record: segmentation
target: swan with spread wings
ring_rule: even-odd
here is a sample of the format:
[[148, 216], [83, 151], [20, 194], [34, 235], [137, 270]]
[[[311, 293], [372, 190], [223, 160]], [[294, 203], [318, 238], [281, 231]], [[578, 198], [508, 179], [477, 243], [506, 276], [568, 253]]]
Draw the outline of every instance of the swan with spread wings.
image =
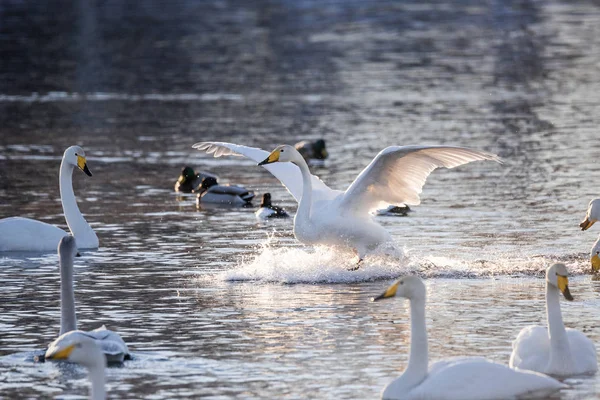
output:
[[307, 164], [302, 156], [294, 147], [287, 145], [278, 146], [270, 153], [261, 149], [222, 142], [199, 142], [192, 147], [218, 157], [229, 155], [245, 156], [257, 162], [278, 178], [299, 203], [294, 222], [294, 235], [300, 242], [310, 245], [324, 245], [355, 250], [361, 262], [366, 254], [373, 251], [381, 245], [391, 241], [391, 236], [384, 228], [373, 220], [370, 212], [391, 204], [419, 205], [420, 201], [419, 195], [428, 176], [435, 169], [440, 167], [453, 168], [473, 161], [484, 160], [501, 161], [495, 154], [460, 147], [442, 146], [392, 146], [381, 151], [345, 191], [333, 190], [317, 177], [311, 174]]

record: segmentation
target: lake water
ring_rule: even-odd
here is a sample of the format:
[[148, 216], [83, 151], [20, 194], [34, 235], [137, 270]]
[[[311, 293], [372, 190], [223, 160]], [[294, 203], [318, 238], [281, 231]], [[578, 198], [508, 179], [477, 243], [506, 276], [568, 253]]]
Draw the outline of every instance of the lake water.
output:
[[[508, 364], [512, 341], [524, 326], [545, 323], [543, 270], [555, 261], [565, 262], [574, 276], [571, 282], [572, 303], [562, 302], [565, 323], [600, 342], [598, 319], [600, 283], [589, 276], [589, 251], [598, 234], [594, 228], [582, 233], [578, 226], [590, 199], [598, 196], [600, 103], [600, 7], [594, 2], [465, 1], [405, 2], [377, 1], [180, 1], [133, 4], [111, 1], [92, 6], [87, 2], [4, 2], [0, 10], [0, 218], [19, 215], [65, 226], [58, 190], [58, 169], [64, 148], [74, 144], [84, 146], [93, 178], [75, 171], [73, 179], [80, 208], [99, 236], [101, 248], [76, 259], [76, 300], [80, 328], [92, 329], [103, 323], [121, 334], [135, 356], [121, 368], [109, 368], [107, 382], [110, 398], [323, 398], [356, 399], [377, 398], [381, 389], [407, 366], [409, 322], [406, 301], [370, 302], [394, 278], [414, 271], [427, 279], [430, 359], [461, 355], [481, 355]], [[296, 203], [275, 178], [254, 163], [237, 157], [215, 159], [190, 148], [197, 141], [218, 140], [271, 149], [280, 144], [324, 137], [331, 157], [313, 171], [332, 187], [343, 190], [380, 150], [390, 145], [421, 144], [462, 145], [494, 152], [503, 157], [504, 165], [488, 162], [433, 172], [425, 185], [421, 204], [406, 218], [378, 217], [405, 255], [400, 259], [368, 257], [359, 271], [347, 271], [353, 260], [322, 248], [308, 249], [293, 238], [291, 220], [258, 222], [251, 208], [197, 208], [194, 197], [176, 195], [172, 188], [183, 164], [214, 172], [222, 182], [243, 185], [258, 193], [271, 192], [275, 203], [295, 213]], [[60, 322], [57, 254], [1, 254], [0, 263], [0, 398], [83, 397], [88, 384], [82, 368], [33, 363], [30, 358], [55, 338]], [[596, 398], [600, 390], [599, 376], [568, 378], [569, 387], [555, 397], [563, 399]]]

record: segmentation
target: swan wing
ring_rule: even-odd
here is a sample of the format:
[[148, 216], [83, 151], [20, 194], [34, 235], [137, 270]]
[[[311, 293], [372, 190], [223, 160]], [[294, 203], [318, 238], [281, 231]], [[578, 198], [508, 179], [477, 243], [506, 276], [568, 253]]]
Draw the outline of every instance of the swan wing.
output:
[[[200, 142], [193, 145], [192, 147], [198, 150], [203, 151], [216, 157], [232, 155], [237, 156], [244, 156], [258, 163], [268, 157], [270, 153], [262, 149], [223, 142]], [[281, 182], [297, 201], [301, 199], [303, 185], [301, 172], [298, 166], [288, 162], [278, 162], [261, 166], [266, 169]], [[342, 192], [332, 190], [322, 181], [314, 175], [311, 175], [313, 192], [313, 203], [322, 200], [330, 200], [338, 196]]]
[[550, 351], [550, 344], [547, 327], [538, 326], [530, 326], [522, 329], [518, 336], [513, 342], [513, 350], [511, 355], [509, 364], [511, 368], [516, 368], [541, 371], [545, 369], [548, 363]]
[[519, 371], [511, 369], [503, 365], [476, 358], [452, 361], [429, 372], [425, 380], [410, 393], [410, 398], [437, 398], [471, 400], [478, 400], [508, 398], [519, 398], [523, 396], [548, 394], [566, 386], [554, 379], [532, 371]]
[[583, 373], [589, 373], [597, 371], [598, 367], [596, 349], [594, 343], [583, 333], [575, 329], [567, 328], [567, 335], [569, 342], [569, 346], [573, 355], [573, 359], [577, 365], [577, 369]]
[[420, 194], [427, 178], [432, 171], [439, 167], [452, 168], [471, 162], [481, 160], [489, 160], [501, 162], [497, 155], [485, 152], [461, 147], [439, 146], [413, 146], [394, 146], [383, 149], [358, 176], [345, 192], [341, 204], [341, 208], [357, 213], [366, 213], [390, 204], [399, 204], [416, 205], [420, 204]]

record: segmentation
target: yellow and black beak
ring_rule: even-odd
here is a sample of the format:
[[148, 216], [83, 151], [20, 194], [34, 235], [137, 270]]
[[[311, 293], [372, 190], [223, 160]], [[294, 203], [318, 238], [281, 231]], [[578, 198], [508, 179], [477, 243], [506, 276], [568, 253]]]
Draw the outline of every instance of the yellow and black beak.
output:
[[279, 160], [280, 152], [279, 148], [278, 150], [275, 150], [272, 152], [270, 154], [266, 159], [259, 163], [257, 164], [260, 166], [276, 162], [280, 161]]
[[88, 167], [86, 162], [86, 158], [82, 156], [78, 155], [77, 156], [77, 164], [80, 169], [87, 175], [91, 177], [93, 175], [92, 174]]
[[583, 231], [584, 231], [590, 228], [597, 220], [592, 220], [588, 218], [585, 219], [585, 220], [581, 222], [579, 226], [580, 226]]
[[600, 271], [600, 257], [598, 253], [597, 253], [591, 258], [592, 270], [593, 272], [597, 272]]
[[382, 294], [374, 298], [372, 298], [372, 301], [377, 301], [393, 297], [396, 295], [397, 289], [399, 284], [399, 280], [386, 289]]
[[568, 277], [560, 275], [557, 275], [558, 288], [563, 294], [566, 300], [572, 301], [573, 299], [572, 295], [570, 293], [568, 286]]
[[75, 344], [72, 344], [68, 346], [49, 355], [45, 357], [46, 359], [55, 360], [67, 360], [70, 355], [75, 347]]

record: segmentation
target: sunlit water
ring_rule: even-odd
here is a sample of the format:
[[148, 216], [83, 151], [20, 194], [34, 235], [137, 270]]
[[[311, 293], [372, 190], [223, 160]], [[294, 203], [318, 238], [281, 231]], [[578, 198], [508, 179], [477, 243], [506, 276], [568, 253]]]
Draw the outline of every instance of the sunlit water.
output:
[[[93, 178], [75, 171], [74, 184], [80, 207], [100, 237], [100, 249], [76, 259], [76, 301], [80, 328], [91, 329], [103, 324], [122, 333], [135, 358], [108, 372], [108, 388], [111, 398], [372, 398], [407, 365], [409, 320], [405, 301], [369, 302], [389, 281], [405, 273], [417, 273], [427, 279], [430, 356], [432, 360], [459, 355], [480, 355], [507, 364], [513, 340], [523, 326], [545, 323], [543, 270], [555, 260], [566, 263], [574, 277], [570, 283], [575, 302], [562, 302], [565, 322], [598, 342], [599, 283], [589, 276], [588, 252], [598, 232], [578, 230], [589, 199], [598, 196], [600, 103], [600, 10], [593, 3], [465, 2], [277, 2], [273, 3], [175, 2], [126, 6], [111, 1], [95, 8], [83, 1], [54, 14], [38, 4], [1, 4], [0, 87], [0, 217], [22, 215], [65, 227], [58, 191], [58, 168], [63, 150], [74, 143], [84, 146]], [[281, 143], [325, 137], [331, 158], [312, 171], [335, 189], [344, 189], [380, 150], [387, 146], [417, 143], [463, 145], [499, 153], [505, 164], [476, 163], [453, 170], [434, 171], [423, 190], [421, 204], [406, 218], [376, 217], [395, 238], [396, 256], [368, 256], [359, 271], [347, 271], [356, 261], [353, 255], [302, 246], [292, 237], [292, 220], [257, 222], [253, 208], [197, 208], [194, 196], [179, 196], [171, 189], [183, 164], [217, 173], [222, 182], [244, 185], [260, 194], [270, 191], [275, 202], [294, 213], [297, 204], [268, 172], [241, 158], [214, 159], [190, 149], [197, 140], [222, 140], [270, 149]], [[0, 397], [86, 396], [87, 383], [83, 369], [31, 361], [57, 335], [59, 323], [59, 284], [56, 254], [4, 254], [0, 256]], [[600, 389], [600, 377], [572, 377], [557, 399], [593, 398]]]

